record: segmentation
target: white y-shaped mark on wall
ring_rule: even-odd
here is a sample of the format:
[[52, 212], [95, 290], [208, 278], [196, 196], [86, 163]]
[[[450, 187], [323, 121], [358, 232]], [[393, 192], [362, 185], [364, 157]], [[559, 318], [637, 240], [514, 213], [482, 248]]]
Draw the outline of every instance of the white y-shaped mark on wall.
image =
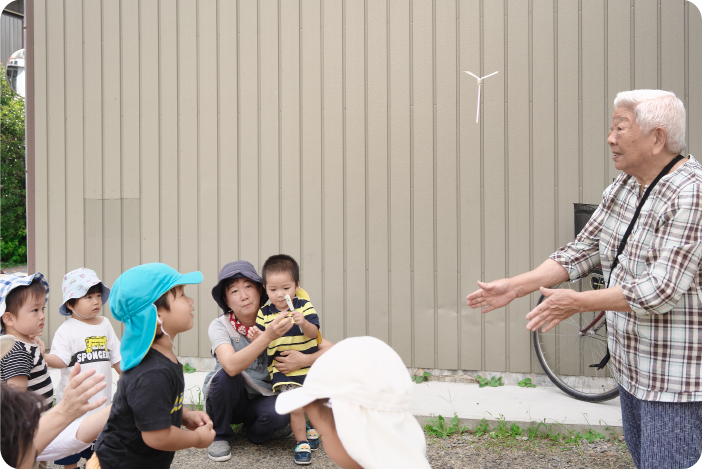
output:
[[469, 71], [464, 71], [464, 73], [466, 73], [476, 78], [478, 86], [477, 112], [476, 113], [476, 123], [478, 123], [479, 117], [480, 107], [481, 87], [483, 78], [484, 79], [494, 75], [498, 73], [498, 71], [492, 73], [483, 77], [479, 77]]

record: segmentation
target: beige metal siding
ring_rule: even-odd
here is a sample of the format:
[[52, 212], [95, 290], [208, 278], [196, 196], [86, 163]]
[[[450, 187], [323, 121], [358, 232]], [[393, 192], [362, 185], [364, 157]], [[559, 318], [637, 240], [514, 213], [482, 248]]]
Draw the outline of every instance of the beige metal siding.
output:
[[[597, 203], [615, 174], [605, 140], [615, 93], [635, 87], [671, 88], [688, 107], [688, 153], [702, 155], [702, 20], [696, 8], [687, 1], [459, 0], [314, 1], [136, 0], [34, 0], [35, 134], [35, 256], [37, 269], [48, 274], [52, 289], [45, 339], [49, 342], [62, 319], [58, 314], [62, 274], [85, 264], [111, 285], [122, 271], [141, 263], [162, 261], [182, 271], [201, 270], [205, 281], [187, 290], [195, 299], [198, 317], [192, 331], [179, 335], [179, 355], [209, 357], [208, 323], [219, 313], [209, 293], [224, 263], [243, 257], [259, 268], [269, 255], [284, 251], [301, 261], [303, 283], [321, 314], [322, 332], [332, 341], [368, 333], [389, 342], [409, 366], [521, 372], [538, 371], [524, 319], [537, 295], [517, 300], [508, 307], [485, 316], [465, 306], [465, 296], [476, 288], [475, 281], [515, 275], [541, 263], [555, 249], [573, 238], [573, 202]], [[475, 124], [476, 82], [462, 70], [482, 75], [500, 71], [484, 82], [479, 124]], [[122, 328], [105, 308], [116, 330]]]

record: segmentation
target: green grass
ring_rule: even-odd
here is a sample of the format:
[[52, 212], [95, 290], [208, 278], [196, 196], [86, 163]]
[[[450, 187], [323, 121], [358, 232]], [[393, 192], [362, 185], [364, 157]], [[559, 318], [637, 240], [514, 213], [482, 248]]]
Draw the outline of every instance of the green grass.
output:
[[485, 444], [496, 444], [509, 447], [518, 444], [534, 444], [549, 443], [556, 446], [578, 447], [585, 439], [589, 444], [599, 440], [609, 440], [619, 442], [619, 440], [614, 432], [608, 437], [600, 432], [590, 429], [584, 435], [578, 431], [569, 430], [561, 423], [547, 424], [543, 421], [539, 422], [533, 421], [525, 428], [516, 423], [509, 424], [501, 413], [499, 417], [493, 424], [485, 418], [479, 422], [474, 430], [470, 430], [465, 426], [460, 424], [459, 417], [455, 413], [453, 418], [448, 422], [441, 414], [435, 419], [430, 419], [424, 427], [427, 436], [436, 439], [440, 439], [471, 432], [473, 437], [483, 437]]

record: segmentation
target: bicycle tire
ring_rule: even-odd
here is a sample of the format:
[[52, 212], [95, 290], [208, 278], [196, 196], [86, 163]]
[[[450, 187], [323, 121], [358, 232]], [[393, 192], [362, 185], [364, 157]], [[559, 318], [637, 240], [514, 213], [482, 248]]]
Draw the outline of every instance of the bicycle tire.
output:
[[[595, 319], [598, 313], [577, 314], [559, 324], [548, 332], [544, 333], [539, 330], [532, 332], [535, 351], [540, 364], [545, 373], [556, 387], [573, 398], [588, 402], [603, 402], [619, 396], [619, 389], [614, 377], [611, 360], [602, 371], [589, 367], [590, 364], [599, 363], [606, 354], [606, 317], [602, 317], [593, 328], [585, 334], [581, 334], [584, 325]], [[578, 358], [577, 362], [573, 359], [568, 364], [570, 373], [565, 372], [566, 366], [560, 369], [564, 354], [568, 360], [574, 353]], [[572, 374], [574, 367], [579, 369], [579, 375]], [[568, 288], [565, 283], [552, 288]], [[550, 341], [554, 343], [553, 348], [547, 349]], [[545, 296], [541, 295], [538, 305], [544, 300]], [[584, 376], [588, 371], [591, 376]]]

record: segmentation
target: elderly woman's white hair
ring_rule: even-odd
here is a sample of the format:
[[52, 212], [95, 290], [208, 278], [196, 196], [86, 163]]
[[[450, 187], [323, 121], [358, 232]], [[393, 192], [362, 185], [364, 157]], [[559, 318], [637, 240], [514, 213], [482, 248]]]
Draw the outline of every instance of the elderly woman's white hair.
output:
[[668, 91], [643, 89], [618, 92], [614, 102], [614, 109], [621, 106], [631, 109], [635, 114], [636, 122], [645, 136], [659, 126], [666, 130], [667, 136], [666, 149], [675, 154], [680, 154], [685, 147], [686, 117], [686, 112], [683, 102], [673, 93]]

